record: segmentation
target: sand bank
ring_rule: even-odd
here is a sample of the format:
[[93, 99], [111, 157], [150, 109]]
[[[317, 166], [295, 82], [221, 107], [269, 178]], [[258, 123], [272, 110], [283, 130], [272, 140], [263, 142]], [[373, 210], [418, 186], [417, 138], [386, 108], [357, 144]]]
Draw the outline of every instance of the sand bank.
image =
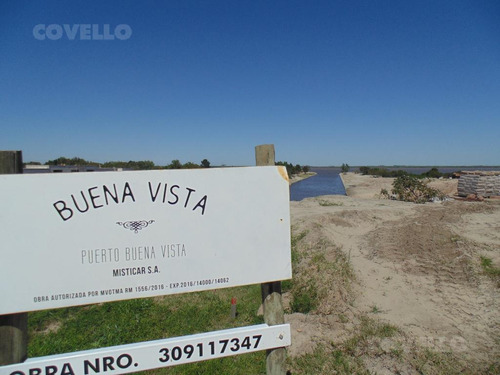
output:
[[308, 172], [306, 173], [302, 173], [294, 175], [290, 178], [290, 185], [294, 183], [298, 182], [311, 177], [317, 174], [318, 173], [312, 172]]

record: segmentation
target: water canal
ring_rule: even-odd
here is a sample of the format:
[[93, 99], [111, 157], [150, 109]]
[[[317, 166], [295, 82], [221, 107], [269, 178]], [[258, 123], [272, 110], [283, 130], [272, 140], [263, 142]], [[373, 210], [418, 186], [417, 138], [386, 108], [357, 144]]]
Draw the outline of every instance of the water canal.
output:
[[326, 195], [345, 195], [346, 192], [339, 174], [340, 172], [340, 168], [328, 167], [317, 167], [311, 168], [311, 172], [316, 172], [315, 176], [302, 180], [291, 185], [290, 194], [290, 200], [295, 201], [299, 201], [305, 198]]

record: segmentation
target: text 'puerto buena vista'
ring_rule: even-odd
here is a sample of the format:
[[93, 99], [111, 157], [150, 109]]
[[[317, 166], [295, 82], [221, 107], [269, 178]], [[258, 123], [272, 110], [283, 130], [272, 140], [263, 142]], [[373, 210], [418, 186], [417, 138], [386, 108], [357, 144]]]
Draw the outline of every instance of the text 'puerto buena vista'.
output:
[[125, 261], [127, 262], [136, 261], [140, 261], [161, 258], [165, 259], [187, 257], [186, 245], [182, 243], [174, 243], [172, 244], [163, 244], [159, 246], [148, 245], [144, 246], [134, 246], [126, 247], [122, 249], [118, 248], [107, 248], [87, 249], [81, 250], [81, 264], [96, 264]]

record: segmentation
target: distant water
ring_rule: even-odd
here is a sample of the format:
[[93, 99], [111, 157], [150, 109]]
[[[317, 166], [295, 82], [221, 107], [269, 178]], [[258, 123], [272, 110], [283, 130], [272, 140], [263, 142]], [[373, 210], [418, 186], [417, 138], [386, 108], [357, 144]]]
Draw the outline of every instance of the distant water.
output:
[[295, 201], [299, 201], [305, 198], [326, 195], [346, 195], [345, 189], [339, 175], [341, 169], [339, 168], [324, 167], [326, 168], [311, 168], [311, 171], [317, 173], [315, 176], [306, 179], [292, 184], [290, 190], [290, 200]]

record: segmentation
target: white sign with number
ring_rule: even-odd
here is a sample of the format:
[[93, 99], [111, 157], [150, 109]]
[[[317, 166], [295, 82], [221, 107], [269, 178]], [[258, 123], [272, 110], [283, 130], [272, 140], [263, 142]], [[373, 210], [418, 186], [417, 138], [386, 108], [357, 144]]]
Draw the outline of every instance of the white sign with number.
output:
[[291, 342], [290, 324], [270, 326], [263, 324], [254, 326], [230, 329], [180, 337], [98, 349], [30, 359], [23, 363], [0, 367], [0, 375], [27, 375], [31, 374], [46, 375], [55, 374], [78, 375], [93, 375], [103, 373], [110, 375], [117, 374], [122, 374], [172, 366], [247, 353], [279, 347], [289, 346]]
[[0, 175], [0, 260], [0, 280], [3, 287], [0, 291], [0, 314], [4, 314], [102, 302], [204, 290], [289, 279], [291, 275], [289, 201], [289, 183], [284, 167], [212, 168], [214, 169], [26, 175]]

